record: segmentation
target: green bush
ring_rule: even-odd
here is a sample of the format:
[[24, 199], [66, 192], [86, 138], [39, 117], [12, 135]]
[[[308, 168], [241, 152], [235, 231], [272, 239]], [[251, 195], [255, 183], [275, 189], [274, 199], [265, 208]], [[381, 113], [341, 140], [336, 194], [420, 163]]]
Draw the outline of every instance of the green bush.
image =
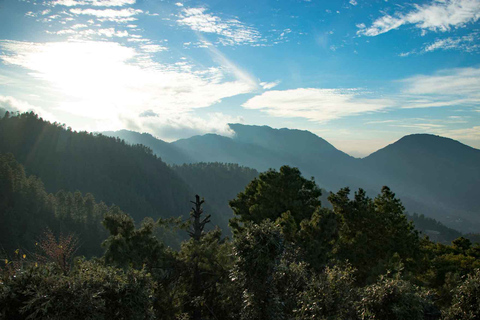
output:
[[447, 313], [445, 318], [448, 320], [480, 319], [480, 269], [476, 269], [474, 273], [468, 276], [464, 282], [454, 290], [454, 294], [452, 304]]
[[382, 277], [378, 282], [360, 289], [361, 300], [357, 304], [357, 312], [360, 319], [417, 320], [424, 320], [424, 310], [430, 306], [428, 293], [423, 291], [416, 286], [407, 281], [402, 280], [390, 279]]
[[152, 296], [152, 282], [149, 275], [143, 271], [131, 270], [125, 271], [109, 267], [104, 267], [101, 263], [79, 260], [73, 269], [67, 276], [54, 265], [32, 265], [22, 270], [17, 270], [15, 274], [3, 275], [0, 285], [0, 302], [1, 318], [8, 319], [153, 319]]
[[356, 291], [353, 285], [354, 281], [354, 270], [349, 266], [342, 268], [336, 266], [331, 268], [327, 267], [322, 273], [313, 277], [306, 290], [299, 295], [299, 308], [295, 311], [296, 319], [351, 319], [355, 318], [355, 301], [357, 300]]

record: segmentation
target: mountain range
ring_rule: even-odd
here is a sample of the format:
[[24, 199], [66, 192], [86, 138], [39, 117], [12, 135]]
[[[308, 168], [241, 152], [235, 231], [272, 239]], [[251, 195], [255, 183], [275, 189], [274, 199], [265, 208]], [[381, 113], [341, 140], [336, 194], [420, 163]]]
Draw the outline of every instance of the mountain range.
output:
[[402, 201], [408, 212], [423, 214], [436, 219], [455, 229], [467, 232], [478, 232], [480, 228], [480, 200], [477, 193], [480, 188], [480, 151], [451, 139], [428, 134], [420, 134], [408, 135], [362, 159], [355, 158], [337, 149], [327, 141], [308, 131], [288, 129], [274, 129], [267, 126], [254, 126], [238, 124], [229, 124], [234, 133], [231, 137], [209, 134], [183, 139], [169, 143], [156, 138], [149, 134], [124, 130], [112, 132], [101, 132], [105, 135], [117, 137], [131, 144], [142, 144], [152, 149], [153, 153], [170, 165], [209, 162], [235, 163], [261, 171], [286, 165], [298, 167], [304, 176], [309, 177], [313, 176], [319, 186], [333, 192], [348, 186], [352, 191], [362, 187], [370, 196], [377, 195], [383, 185], [389, 186]]

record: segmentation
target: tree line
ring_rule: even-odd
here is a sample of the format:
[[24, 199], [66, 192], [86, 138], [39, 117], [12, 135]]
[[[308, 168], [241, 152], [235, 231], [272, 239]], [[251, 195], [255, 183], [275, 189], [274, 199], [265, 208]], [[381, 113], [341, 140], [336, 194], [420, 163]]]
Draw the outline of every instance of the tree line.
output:
[[[369, 198], [361, 188], [352, 195], [347, 187], [327, 197], [333, 208], [326, 208], [320, 201], [321, 191], [313, 179], [304, 179], [298, 169], [286, 166], [259, 174], [229, 203], [236, 217], [231, 220], [232, 238], [225, 238], [219, 228], [207, 230], [210, 218], [204, 208], [204, 200], [197, 196], [193, 202], [190, 217], [146, 219], [137, 227], [133, 218], [116, 207], [111, 208], [101, 215], [101, 224], [108, 234], [102, 244], [104, 255], [89, 259], [74, 256], [71, 251], [62, 251], [65, 238], [43, 238], [38, 255], [30, 256], [19, 251], [7, 258], [1, 268], [0, 301], [1, 316], [10, 319], [38, 318], [101, 319], [387, 319], [474, 319], [480, 315], [478, 300], [480, 284], [480, 246], [463, 237], [454, 240], [451, 245], [435, 243], [420, 235], [406, 216], [401, 202], [387, 186], [374, 198]], [[173, 229], [188, 236], [177, 250], [161, 241], [162, 231]], [[53, 258], [59, 256], [73, 263], [63, 265]], [[45, 248], [56, 247], [60, 253], [50, 255]], [[5, 157], [12, 167], [16, 166], [10, 155]], [[58, 213], [54, 219], [62, 219]]]

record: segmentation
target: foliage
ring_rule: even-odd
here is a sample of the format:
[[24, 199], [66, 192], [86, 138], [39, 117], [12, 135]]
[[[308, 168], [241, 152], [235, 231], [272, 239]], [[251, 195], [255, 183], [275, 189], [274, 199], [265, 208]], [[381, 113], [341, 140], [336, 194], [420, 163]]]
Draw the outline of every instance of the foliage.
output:
[[132, 267], [136, 269], [141, 269], [145, 267], [150, 271], [156, 268], [159, 268], [165, 254], [165, 249], [163, 244], [154, 236], [153, 232], [156, 225], [152, 219], [145, 219], [140, 228], [136, 229], [133, 219], [129, 216], [120, 211], [118, 207], [114, 207], [110, 212], [106, 214], [102, 223], [105, 228], [109, 231], [110, 235], [102, 244], [106, 249], [104, 257], [107, 264], [122, 268]]
[[285, 242], [279, 227], [267, 220], [259, 224], [247, 223], [243, 232], [236, 237], [234, 241], [234, 255], [237, 257], [234, 272], [234, 281], [238, 282], [243, 291], [241, 315], [243, 319], [282, 319], [283, 310], [281, 302], [278, 295], [278, 290], [274, 282], [274, 275], [280, 264], [281, 257], [285, 247]]
[[184, 212], [188, 211], [189, 188], [167, 165], [154, 155], [150, 149], [141, 145], [128, 145], [122, 140], [86, 132], [76, 132], [58, 123], [47, 122], [32, 112], [0, 118], [0, 153], [12, 153], [18, 161], [31, 173], [42, 179], [48, 192], [56, 192], [61, 189], [71, 192], [78, 190], [83, 193], [92, 193], [98, 199], [109, 205], [118, 205], [126, 212], [130, 213], [137, 222], [148, 216], [157, 217], [169, 217], [175, 212]]
[[[102, 187], [100, 199], [119, 200], [135, 213], [132, 217], [116, 207], [96, 202], [92, 194], [59, 190], [56, 194], [48, 194], [41, 179], [28, 175], [12, 154], [0, 155], [0, 245], [6, 250], [0, 273], [0, 318], [15, 319], [185, 319], [189, 318], [222, 319], [421, 319], [442, 307], [448, 319], [478, 318], [480, 247], [466, 237], [457, 237], [450, 245], [432, 242], [427, 238], [421, 238], [405, 214], [403, 204], [388, 187], [383, 187], [380, 194], [372, 199], [361, 189], [351, 197], [348, 187], [330, 195], [332, 209], [319, 206], [321, 191], [312, 180], [303, 179], [298, 169], [286, 166], [260, 174], [235, 165], [211, 164], [187, 165], [169, 168], [140, 146], [128, 146], [114, 139], [72, 132], [57, 124], [46, 123], [32, 113], [0, 119], [0, 150], [12, 149], [31, 172], [38, 172], [46, 179], [48, 188], [59, 185], [78, 186], [80, 190]], [[190, 187], [200, 188], [205, 183], [211, 197], [218, 196], [212, 205], [205, 205], [206, 217], [200, 217], [202, 202], [197, 198], [192, 225], [181, 218], [145, 218], [140, 225], [133, 220], [147, 214], [170, 216], [187, 207], [188, 201], [181, 203], [190, 176]], [[233, 240], [224, 237], [220, 228], [208, 228], [210, 210], [220, 210], [220, 198], [233, 197], [244, 185], [249, 174], [255, 179], [230, 203], [236, 217], [231, 222], [235, 232]], [[173, 249], [163, 242], [172, 237], [174, 230], [190, 228], [191, 237]], [[78, 236], [80, 248], [77, 253], [89, 256], [105, 254], [99, 259], [79, 259], [72, 265], [71, 260], [76, 248], [75, 237], [61, 235], [74, 234]], [[59, 165], [59, 173], [46, 170], [47, 164]], [[23, 132], [28, 125], [38, 136]], [[130, 165], [134, 167], [127, 173], [119, 172]], [[86, 157], [99, 156], [97, 163]], [[86, 154], [79, 154], [75, 148], [83, 149]], [[146, 168], [139, 168], [138, 163], [145, 164]]]
[[[200, 308], [203, 319], [229, 319], [232, 314], [239, 314], [240, 311], [238, 302], [235, 298], [236, 292], [230, 277], [230, 273], [233, 267], [232, 244], [222, 239], [220, 229], [217, 228], [204, 234], [199, 241], [192, 239], [183, 242], [177, 257], [177, 266], [180, 267], [178, 280], [183, 283], [184, 290], [181, 296], [185, 311], [191, 312], [195, 308]], [[199, 276], [198, 280], [194, 279], [196, 274]]]
[[45, 263], [50, 262], [56, 264], [65, 275], [70, 271], [73, 262], [73, 258], [78, 248], [78, 239], [73, 234], [67, 235], [60, 235], [57, 240], [51, 230], [47, 230], [44, 234], [41, 240], [37, 243], [41, 253], [36, 253], [36, 259], [41, 262]]
[[341, 222], [339, 237], [336, 249], [339, 260], [348, 260], [357, 271], [357, 282], [362, 283], [373, 282], [379, 275], [383, 274], [397, 262], [402, 264], [402, 268], [405, 267], [407, 272], [413, 271], [416, 267], [415, 263], [420, 244], [418, 233], [404, 215], [404, 208], [399, 200], [395, 196], [388, 187], [383, 187], [381, 193], [374, 199], [367, 197], [365, 191], [361, 189], [355, 193], [353, 201], [349, 199], [349, 189], [345, 188], [330, 196], [329, 199], [333, 206], [335, 214], [339, 215]]
[[480, 268], [480, 245], [476, 244], [472, 246], [470, 240], [460, 237], [452, 242], [452, 245], [445, 245], [428, 241], [423, 241], [421, 249], [424, 253], [423, 264], [423, 272], [417, 274], [416, 277], [422, 284], [431, 288], [435, 289], [438, 295], [438, 304], [442, 307], [447, 307], [452, 303], [453, 291], [461, 282], [461, 278], [474, 273], [476, 269]]
[[360, 319], [418, 320], [424, 319], [424, 310], [430, 305], [428, 294], [407, 281], [382, 277], [380, 280], [373, 284], [365, 287], [360, 290], [360, 300], [357, 305], [357, 311]]
[[321, 273], [312, 277], [306, 289], [298, 295], [298, 303], [299, 307], [295, 311], [295, 319], [354, 319], [356, 314], [355, 305], [357, 298], [356, 288], [354, 286], [354, 271], [348, 264], [344, 267], [336, 266], [332, 267], [328, 267]]
[[300, 224], [300, 228], [293, 240], [295, 244], [301, 248], [304, 255], [304, 260], [312, 267], [318, 271], [323, 269], [327, 262], [335, 256], [333, 250], [338, 239], [339, 235], [339, 221], [338, 217], [332, 210], [324, 208], [318, 208], [312, 215], [310, 219], [303, 220]]
[[78, 254], [90, 256], [103, 254], [99, 243], [106, 237], [106, 233], [99, 223], [102, 217], [110, 209], [103, 203], [96, 203], [92, 194], [83, 195], [78, 191], [74, 193], [62, 191], [48, 195], [41, 180], [33, 176], [27, 176], [24, 167], [17, 162], [12, 154], [0, 155], [0, 222], [0, 245], [8, 255], [18, 248], [22, 248], [28, 251], [33, 251], [37, 249], [34, 245], [47, 229], [56, 234], [61, 233], [75, 233], [79, 238]]
[[130, 270], [126, 272], [119, 269], [104, 267], [101, 263], [79, 260], [70, 274], [66, 275], [54, 265], [50, 264], [42, 265], [32, 265], [16, 273], [15, 276], [3, 277], [0, 287], [0, 315], [5, 319], [113, 319], [153, 319], [152, 302], [151, 298], [153, 285], [151, 278], [145, 271]]
[[233, 210], [236, 217], [230, 221], [234, 232], [242, 229], [240, 224], [250, 221], [255, 223], [259, 223], [267, 218], [274, 221], [284, 213], [288, 211], [298, 225], [304, 219], [309, 219], [317, 207], [321, 205], [319, 198], [321, 195], [321, 191], [313, 180], [308, 180], [302, 177], [300, 171], [296, 168], [286, 166], [282, 166], [278, 172], [272, 169], [262, 173], [247, 186], [244, 191], [238, 194], [236, 199], [230, 201], [230, 205]]
[[468, 275], [462, 284], [454, 290], [453, 302], [451, 306], [448, 310], [445, 319], [448, 320], [461, 320], [480, 319], [480, 269], [476, 269], [472, 274]]

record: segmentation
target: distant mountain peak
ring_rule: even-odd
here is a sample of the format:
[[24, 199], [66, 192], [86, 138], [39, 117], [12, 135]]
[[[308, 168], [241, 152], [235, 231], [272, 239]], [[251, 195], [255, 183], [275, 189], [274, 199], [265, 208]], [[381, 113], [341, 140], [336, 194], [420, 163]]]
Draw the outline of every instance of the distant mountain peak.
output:
[[480, 155], [480, 150], [471, 147], [453, 139], [433, 134], [422, 133], [420, 134], [411, 134], [405, 136], [393, 143], [383, 148], [378, 150], [367, 157], [368, 158], [374, 157], [380, 154], [389, 153], [399, 153], [399, 152], [412, 154], [415, 153], [433, 153], [439, 155], [444, 155], [445, 157], [456, 156], [466, 153], [474, 155]]
[[247, 125], [235, 123], [236, 124], [229, 124], [230, 128], [235, 132], [233, 139], [240, 142], [248, 143], [258, 145], [267, 149], [274, 150], [283, 149], [294, 154], [299, 154], [306, 153], [308, 154], [321, 152], [323, 155], [332, 153], [341, 153], [347, 155], [336, 148], [324, 139], [307, 130], [283, 128], [278, 129], [267, 126], [263, 126]]

